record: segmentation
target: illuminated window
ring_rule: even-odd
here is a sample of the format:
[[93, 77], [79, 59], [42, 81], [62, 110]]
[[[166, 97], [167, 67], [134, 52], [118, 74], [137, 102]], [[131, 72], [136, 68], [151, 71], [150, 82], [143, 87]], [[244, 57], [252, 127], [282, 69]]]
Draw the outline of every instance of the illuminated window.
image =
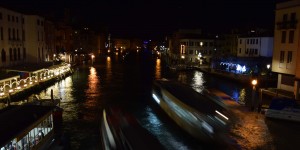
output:
[[284, 51], [280, 51], [280, 63], [284, 63], [284, 58], [285, 52]]
[[292, 61], [292, 51], [288, 51], [287, 59], [287, 63], [291, 63]]

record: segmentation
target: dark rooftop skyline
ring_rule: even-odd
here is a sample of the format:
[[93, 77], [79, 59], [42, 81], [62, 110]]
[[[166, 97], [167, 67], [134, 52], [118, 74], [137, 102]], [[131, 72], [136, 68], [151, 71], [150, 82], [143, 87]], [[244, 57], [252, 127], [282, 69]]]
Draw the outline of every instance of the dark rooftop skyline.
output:
[[32, 12], [44, 15], [55, 14], [63, 14], [64, 7], [70, 9], [71, 18], [74, 24], [95, 28], [106, 28], [114, 35], [123, 35], [143, 37], [148, 37], [162, 36], [180, 28], [196, 28], [213, 32], [220, 32], [234, 28], [240, 28], [256, 26], [267, 28], [273, 28], [274, 24], [275, 7], [276, 3], [285, 0], [198, 0], [187, 0], [183, 1], [177, 0], [121, 0], [99, 1], [94, 1], [88, 0], [84, 1], [58, 0], [47, 1], [23, 0], [13, 0], [7, 1], [1, 0], [1, 3], [10, 7], [27, 12]]

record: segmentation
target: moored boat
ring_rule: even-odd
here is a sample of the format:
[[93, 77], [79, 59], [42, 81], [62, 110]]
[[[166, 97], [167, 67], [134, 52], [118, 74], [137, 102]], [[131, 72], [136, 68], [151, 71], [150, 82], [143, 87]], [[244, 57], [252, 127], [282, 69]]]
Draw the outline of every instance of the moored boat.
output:
[[268, 109], [266, 109], [265, 114], [266, 117], [268, 118], [272, 118], [286, 120], [300, 122], [300, 106], [296, 101], [295, 99], [286, 98], [280, 97], [281, 98], [276, 98], [272, 99], [271, 103]]
[[0, 145], [1, 149], [31, 149], [40, 150], [47, 149], [51, 145], [54, 140], [55, 142], [54, 133], [54, 128], [55, 126], [53, 122], [53, 114], [54, 106], [25, 105], [11, 105], [1, 110], [0, 117], [1, 124], [0, 133], [1, 133], [0, 140]]

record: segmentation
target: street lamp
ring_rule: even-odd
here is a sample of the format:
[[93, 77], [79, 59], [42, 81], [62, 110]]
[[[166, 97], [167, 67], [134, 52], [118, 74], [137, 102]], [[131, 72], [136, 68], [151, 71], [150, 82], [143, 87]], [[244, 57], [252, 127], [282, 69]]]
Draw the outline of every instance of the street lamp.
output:
[[251, 111], [255, 110], [254, 109], [255, 96], [257, 81], [257, 79], [253, 79], [251, 82], [252, 86], [253, 84], [252, 92], [252, 96], [251, 107]]
[[91, 55], [92, 61], [92, 66], [93, 64], [93, 60], [95, 56], [93, 55]]

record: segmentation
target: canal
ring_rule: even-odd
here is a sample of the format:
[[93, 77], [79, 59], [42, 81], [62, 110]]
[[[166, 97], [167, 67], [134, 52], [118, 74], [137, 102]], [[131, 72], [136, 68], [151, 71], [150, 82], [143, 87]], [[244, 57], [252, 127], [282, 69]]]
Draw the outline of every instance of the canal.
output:
[[147, 130], [151, 132], [168, 150], [179, 149], [193, 150], [196, 149], [203, 149], [204, 146], [200, 144], [184, 132], [177, 126], [161, 111], [156, 107], [151, 96], [151, 85], [153, 80], [163, 78], [174, 79], [189, 85], [194, 89], [199, 92], [204, 89], [218, 89], [224, 92], [240, 103], [244, 103], [249, 97], [251, 88], [245, 88], [240, 84], [224, 79], [217, 78], [199, 71], [184, 71], [176, 72], [168, 70], [160, 59], [151, 59], [145, 56], [142, 56], [125, 59], [118, 57], [105, 57], [96, 59], [93, 65], [89, 64], [84, 64], [75, 68], [74, 74], [58, 82], [40, 93], [38, 94], [42, 97], [50, 97], [52, 89], [55, 97], [62, 98], [61, 106], [64, 110], [63, 117], [63, 123], [62, 127], [64, 132], [69, 135], [72, 149], [101, 149], [101, 143], [99, 127], [102, 109], [107, 106], [116, 104], [126, 108], [132, 112]]

